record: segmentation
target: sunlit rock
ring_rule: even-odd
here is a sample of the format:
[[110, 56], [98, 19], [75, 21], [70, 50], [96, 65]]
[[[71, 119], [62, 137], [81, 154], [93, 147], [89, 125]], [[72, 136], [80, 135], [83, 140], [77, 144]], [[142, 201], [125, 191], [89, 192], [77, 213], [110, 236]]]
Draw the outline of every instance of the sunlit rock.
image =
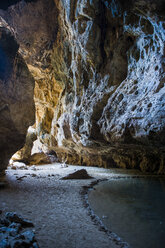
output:
[[33, 127], [29, 127], [27, 131], [27, 133], [24, 147], [22, 148], [18, 151], [12, 156], [11, 161], [22, 161], [26, 163], [28, 163], [29, 160], [31, 156], [32, 146], [33, 148], [33, 143], [37, 138], [35, 130]]

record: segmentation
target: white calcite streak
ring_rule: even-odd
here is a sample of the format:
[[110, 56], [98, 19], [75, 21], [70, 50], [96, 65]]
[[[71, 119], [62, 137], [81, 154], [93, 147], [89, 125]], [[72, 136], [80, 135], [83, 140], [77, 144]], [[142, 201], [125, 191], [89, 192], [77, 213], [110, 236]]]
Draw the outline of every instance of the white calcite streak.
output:
[[[165, 31], [163, 27], [165, 23], [156, 18], [144, 18], [140, 16], [138, 25], [124, 25], [124, 31], [135, 37], [136, 41], [133, 47], [128, 51], [128, 73], [127, 77], [120, 85], [108, 100], [108, 103], [105, 107], [101, 118], [98, 122], [101, 128], [102, 133], [106, 135], [106, 133], [111, 132], [113, 133], [112, 139], [120, 138], [125, 130], [125, 127], [133, 129], [133, 137], [138, 138], [149, 135], [150, 132], [160, 132], [165, 125], [165, 75], [163, 67], [163, 64], [165, 60], [164, 55]], [[145, 21], [153, 28], [153, 33], [146, 33], [143, 31]], [[110, 118], [108, 118], [106, 113], [110, 114]], [[118, 104], [118, 108], [116, 110], [116, 104]], [[124, 20], [126, 23], [126, 15]], [[138, 53], [135, 57], [135, 52]]]

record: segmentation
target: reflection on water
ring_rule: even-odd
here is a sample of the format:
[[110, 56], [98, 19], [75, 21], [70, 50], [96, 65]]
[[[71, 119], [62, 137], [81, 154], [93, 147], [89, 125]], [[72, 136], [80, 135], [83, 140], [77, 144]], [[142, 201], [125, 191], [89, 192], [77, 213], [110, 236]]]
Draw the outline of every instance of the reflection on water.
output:
[[124, 179], [116, 179], [100, 183], [99, 185], [95, 186], [95, 190], [89, 191], [89, 202], [92, 208], [99, 217], [100, 217], [107, 228], [114, 232], [130, 245], [133, 248], [165, 248], [165, 179], [159, 178], [126, 178]]

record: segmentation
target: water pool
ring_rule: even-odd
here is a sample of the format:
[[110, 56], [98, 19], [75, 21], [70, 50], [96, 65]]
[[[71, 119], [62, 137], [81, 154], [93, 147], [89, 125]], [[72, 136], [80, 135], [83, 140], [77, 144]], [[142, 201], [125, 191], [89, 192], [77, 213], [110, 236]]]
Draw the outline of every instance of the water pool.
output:
[[133, 248], [165, 248], [165, 178], [123, 178], [121, 179], [113, 179], [103, 182], [102, 182], [95, 186], [93, 190], [89, 192], [89, 203], [91, 207], [108, 229], [114, 232], [125, 241]]

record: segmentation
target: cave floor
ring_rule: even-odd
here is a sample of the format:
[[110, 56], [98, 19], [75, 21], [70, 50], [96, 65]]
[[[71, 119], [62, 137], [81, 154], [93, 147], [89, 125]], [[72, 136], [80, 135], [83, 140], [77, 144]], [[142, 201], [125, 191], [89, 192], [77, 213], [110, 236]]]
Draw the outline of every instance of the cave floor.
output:
[[[102, 179], [121, 176], [128, 176], [121, 170], [111, 170], [100, 168], [77, 166], [69, 166], [65, 168], [62, 168], [61, 164], [56, 163], [56, 164], [37, 166], [22, 170], [21, 169], [13, 170], [10, 167], [6, 172], [6, 178], [8, 186], [0, 190], [0, 209], [4, 212], [10, 211], [15, 212], [30, 220], [34, 223], [36, 237], [40, 247], [43, 248], [100, 248], [110, 248], [121, 247], [121, 245], [117, 245], [106, 233], [100, 230], [98, 225], [94, 222], [92, 220], [89, 214], [89, 211], [84, 205], [81, 192], [82, 190], [82, 186], [88, 186], [97, 179]], [[89, 174], [96, 179], [80, 180], [60, 180], [60, 178], [74, 172], [76, 170], [85, 168]]]

